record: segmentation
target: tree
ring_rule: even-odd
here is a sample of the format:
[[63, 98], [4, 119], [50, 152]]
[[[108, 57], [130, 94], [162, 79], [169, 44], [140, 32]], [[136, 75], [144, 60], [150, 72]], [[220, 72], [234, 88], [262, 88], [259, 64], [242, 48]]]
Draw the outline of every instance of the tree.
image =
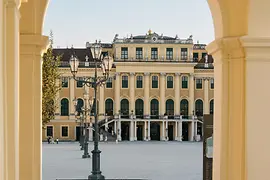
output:
[[53, 46], [52, 48], [53, 42], [53, 35], [51, 31], [50, 36], [50, 45], [46, 53], [45, 52], [42, 58], [43, 58], [42, 71], [42, 123], [43, 127], [55, 117], [55, 112], [58, 105], [56, 97], [57, 93], [59, 92], [61, 88], [60, 84], [58, 80], [60, 79], [60, 73], [59, 69], [60, 61], [62, 56], [54, 56], [53, 51]]

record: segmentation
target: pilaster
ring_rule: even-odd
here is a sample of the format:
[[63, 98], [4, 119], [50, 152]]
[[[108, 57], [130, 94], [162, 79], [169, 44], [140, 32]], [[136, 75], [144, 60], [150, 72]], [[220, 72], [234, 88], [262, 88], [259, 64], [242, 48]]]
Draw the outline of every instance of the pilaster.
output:
[[[208, 52], [213, 55], [215, 62], [215, 69], [214, 73], [215, 79], [215, 88], [214, 97], [215, 101], [214, 126], [214, 148], [213, 175], [213, 179], [222, 180], [246, 180], [246, 136], [246, 90], [246, 72], [245, 53], [240, 41], [240, 37], [230, 37], [216, 40], [207, 46]], [[256, 108], [251, 110], [258, 115], [260, 112], [259, 107], [263, 107], [257, 104]], [[257, 85], [256, 88], [260, 88]], [[258, 117], [254, 118], [258, 120]]]
[[175, 73], [175, 114], [177, 117], [180, 116], [180, 75], [182, 74], [178, 73]]
[[166, 86], [165, 88], [166, 83], [165, 81], [166, 73], [160, 73], [160, 88], [159, 86], [160, 94], [160, 115], [163, 117], [165, 113], [165, 103], [166, 105], [165, 100], [165, 90]]
[[70, 120], [75, 119], [75, 108], [73, 102], [73, 101], [75, 97], [75, 80], [71, 77], [69, 77], [69, 92], [70, 90], [69, 95], [69, 110], [70, 108], [69, 114], [69, 118]]
[[189, 111], [189, 115], [192, 115], [194, 110], [194, 74], [191, 73], [189, 77], [189, 109], [188, 107]]
[[149, 117], [150, 113], [150, 108], [149, 93], [150, 84], [149, 80], [150, 82], [149, 77], [150, 79], [150, 73], [144, 73], [144, 115], [147, 119]]
[[135, 73], [131, 72], [130, 75], [130, 88], [129, 86], [130, 94], [130, 108], [129, 112], [130, 111], [129, 113], [130, 115], [132, 110], [135, 114]]
[[105, 105], [104, 92], [104, 86], [100, 86], [99, 89], [99, 117], [100, 119], [104, 119], [105, 117], [105, 108], [104, 103]]
[[120, 107], [120, 73], [116, 72], [118, 73], [115, 73], [115, 79], [116, 77], [115, 82], [115, 102], [114, 100], [115, 104], [114, 113], [117, 114], [119, 113]]
[[208, 114], [210, 113], [209, 104], [209, 78], [204, 78], [204, 114]]

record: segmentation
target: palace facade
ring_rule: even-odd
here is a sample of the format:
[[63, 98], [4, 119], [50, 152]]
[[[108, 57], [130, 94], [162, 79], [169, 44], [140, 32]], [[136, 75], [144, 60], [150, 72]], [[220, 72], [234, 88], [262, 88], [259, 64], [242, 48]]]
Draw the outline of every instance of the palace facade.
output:
[[[205, 44], [194, 43], [192, 36], [185, 39], [180, 39], [177, 35], [174, 37], [165, 36], [154, 33], [149, 30], [146, 35], [132, 36], [125, 38], [119, 38], [118, 34], [114, 38], [112, 43], [102, 44], [104, 54], [108, 54], [114, 58], [114, 65], [111, 72], [111, 76], [104, 86], [99, 88], [97, 96], [99, 119], [102, 120], [106, 119], [106, 123], [101, 127], [101, 132], [107, 136], [116, 134], [116, 138], [120, 141], [127, 140], [131, 141], [156, 140], [164, 140], [189, 141], [200, 140], [203, 135], [202, 128], [202, 114], [213, 114], [214, 110], [214, 75], [213, 60], [212, 56], [208, 55], [205, 49]], [[43, 131], [43, 141], [50, 135], [63, 141], [72, 141], [79, 140], [80, 132], [80, 124], [75, 116], [75, 107], [73, 103], [74, 98], [78, 99], [78, 105], [82, 107], [85, 101], [83, 94], [86, 92], [93, 96], [93, 89], [75, 81], [70, 72], [69, 63], [70, 55], [75, 54], [80, 60], [79, 70], [77, 74], [77, 78], [85, 78], [94, 75], [94, 65], [88, 48], [80, 49], [76, 48], [68, 48], [64, 49], [54, 49], [55, 55], [62, 55], [60, 67], [62, 78], [58, 82], [62, 84], [62, 88], [59, 93], [56, 102], [60, 105], [55, 114], [55, 119], [50, 122]], [[92, 126], [94, 120], [92, 116], [89, 120], [90, 126]], [[91, 141], [93, 137], [91, 127], [89, 135]], [[89, 48], [89, 43], [85, 44]]]

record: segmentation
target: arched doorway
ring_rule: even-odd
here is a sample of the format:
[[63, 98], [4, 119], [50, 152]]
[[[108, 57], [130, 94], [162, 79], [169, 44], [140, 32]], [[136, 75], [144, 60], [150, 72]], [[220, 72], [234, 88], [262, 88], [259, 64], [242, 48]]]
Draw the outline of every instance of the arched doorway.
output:
[[189, 105], [188, 100], [184, 99], [182, 99], [180, 103], [180, 111], [183, 119], [188, 119], [188, 114], [189, 110], [188, 112], [189, 108], [188, 110]]
[[201, 99], [197, 99], [199, 100], [196, 100], [195, 105], [195, 115], [199, 117], [203, 116], [203, 101]]
[[174, 101], [172, 99], [168, 99], [166, 102], [166, 113], [168, 117], [168, 119], [174, 119]]
[[214, 100], [213, 98], [210, 102], [210, 114], [213, 114], [214, 112]]
[[114, 109], [113, 106], [113, 100], [111, 99], [107, 99], [105, 102], [105, 112], [107, 116], [113, 116]]
[[142, 99], [137, 99], [135, 103], [135, 112], [136, 118], [138, 118], [143, 119], [144, 105], [144, 103]]
[[151, 122], [150, 125], [150, 136], [151, 140], [156, 141], [160, 141], [160, 126], [159, 122]]
[[128, 120], [129, 116], [129, 101], [126, 99], [122, 99], [121, 102], [121, 118], [127, 118]]
[[84, 106], [84, 102], [83, 99], [79, 98], [78, 100], [77, 98], [77, 103], [76, 110], [78, 114], [79, 116], [82, 111], [82, 107]]
[[151, 109], [150, 108], [151, 112], [151, 119], [159, 119], [159, 101], [156, 99], [152, 99], [150, 105], [151, 103], [150, 107]]

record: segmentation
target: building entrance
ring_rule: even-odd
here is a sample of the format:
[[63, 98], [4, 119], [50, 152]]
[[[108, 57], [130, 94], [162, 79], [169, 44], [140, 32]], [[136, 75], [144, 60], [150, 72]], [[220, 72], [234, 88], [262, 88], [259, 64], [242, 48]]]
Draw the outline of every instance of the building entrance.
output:
[[182, 122], [182, 134], [183, 138], [182, 141], [188, 141], [188, 136], [189, 138], [188, 134], [189, 136], [189, 123], [187, 122]]
[[174, 126], [172, 125], [168, 125], [168, 139], [169, 141], [173, 141], [174, 139]]
[[122, 141], [129, 141], [129, 122], [121, 122], [121, 135]]
[[160, 126], [159, 122], [151, 122], [150, 125], [150, 134], [151, 140], [161, 141], [160, 140]]
[[143, 125], [137, 125], [137, 129], [136, 127], [137, 131], [137, 141], [143, 141]]

